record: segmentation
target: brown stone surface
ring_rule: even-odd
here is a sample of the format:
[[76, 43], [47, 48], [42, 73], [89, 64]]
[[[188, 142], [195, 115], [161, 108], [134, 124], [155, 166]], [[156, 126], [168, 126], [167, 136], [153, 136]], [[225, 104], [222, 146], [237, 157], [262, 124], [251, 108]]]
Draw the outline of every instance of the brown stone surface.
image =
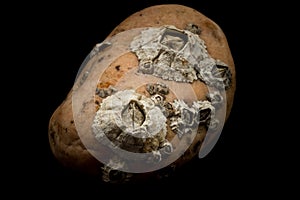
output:
[[[226, 120], [229, 116], [230, 112], [233, 103], [235, 90], [235, 71], [234, 62], [225, 36], [219, 26], [207, 17], [192, 8], [180, 5], [159, 5], [146, 8], [128, 17], [107, 36], [110, 37], [123, 31], [141, 27], [158, 27], [164, 25], [172, 25], [180, 29], [185, 29], [190, 23], [200, 28], [200, 37], [205, 41], [208, 52], [213, 59], [219, 59], [228, 65], [232, 75], [232, 86], [226, 91], [227, 107]], [[101, 175], [101, 166], [104, 165], [97, 160], [86, 150], [77, 133], [73, 117], [72, 106], [72, 92], [70, 91], [66, 98], [62, 103], [55, 111], [52, 116], [49, 123], [49, 138], [51, 150], [56, 158], [66, 167], [75, 169], [91, 175]], [[105, 72], [101, 77], [101, 83], [97, 86], [101, 88], [106, 88], [116, 82], [133, 67], [137, 67], [138, 62], [135, 56], [129, 53], [118, 58]], [[183, 156], [174, 163], [179, 166], [196, 156], [202, 142], [205, 136], [205, 131], [201, 129], [197, 135], [193, 143]], [[207, 89], [203, 83], [197, 81], [191, 85], [199, 99], [204, 99]], [[150, 177], [156, 177], [156, 173], [139, 174], [132, 180], [143, 180]], [[137, 90], [142, 94], [146, 94], [144, 86]], [[170, 101], [174, 98], [171, 93], [167, 100]], [[100, 98], [95, 100], [99, 103], [103, 100]]]

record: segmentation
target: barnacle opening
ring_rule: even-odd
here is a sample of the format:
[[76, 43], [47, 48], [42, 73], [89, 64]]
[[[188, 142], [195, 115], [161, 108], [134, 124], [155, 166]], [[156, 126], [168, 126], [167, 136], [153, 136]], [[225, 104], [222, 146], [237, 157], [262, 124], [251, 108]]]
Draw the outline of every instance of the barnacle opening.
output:
[[141, 104], [139, 104], [139, 102], [135, 100], [131, 100], [128, 105], [124, 108], [121, 115], [122, 115], [122, 119], [124, 123], [128, 126], [132, 126], [130, 127], [134, 130], [137, 127], [139, 127], [144, 123], [145, 119], [145, 112], [143, 109]]
[[160, 42], [161, 44], [166, 46], [171, 49], [177, 52], [178, 51], [180, 51], [188, 41], [188, 37], [186, 34], [179, 30], [171, 29], [167, 28], [162, 35]]

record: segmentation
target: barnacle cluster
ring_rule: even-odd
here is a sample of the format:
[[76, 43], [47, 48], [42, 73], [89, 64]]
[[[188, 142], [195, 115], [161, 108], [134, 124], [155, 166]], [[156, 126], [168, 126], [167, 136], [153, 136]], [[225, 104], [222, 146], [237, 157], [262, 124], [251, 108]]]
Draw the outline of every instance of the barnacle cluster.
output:
[[175, 100], [173, 104], [175, 111], [175, 115], [170, 118], [171, 122], [170, 126], [172, 130], [176, 131], [176, 133], [180, 139], [184, 134], [190, 133], [194, 130], [197, 130], [198, 126], [201, 125], [210, 126], [211, 120], [215, 120], [213, 124], [217, 125], [217, 119], [214, 118], [215, 110], [215, 109], [209, 101], [197, 101], [192, 103], [194, 104], [190, 107], [182, 100]]
[[152, 99], [135, 92], [134, 90], [126, 90], [122, 91], [119, 91], [103, 100], [101, 106], [97, 112], [92, 127], [96, 138], [101, 141], [103, 137], [107, 137], [118, 147], [128, 151], [142, 153], [157, 150], [160, 146], [165, 144], [166, 130], [166, 120], [167, 120], [162, 111], [155, 103]]
[[[225, 84], [226, 89], [231, 85], [231, 74], [226, 64], [218, 60], [214, 59], [208, 54], [205, 43], [197, 34], [187, 30], [180, 30], [173, 26], [163, 26], [159, 28], [149, 28], [145, 30], [132, 41], [130, 48], [137, 56], [139, 60], [139, 73], [150, 74], [162, 78], [162, 79], [190, 83], [198, 79], [205, 82], [208, 85], [213, 85], [217, 87], [221, 87]], [[187, 29], [191, 29], [190, 24]]]
[[[203, 126], [207, 129], [216, 129], [219, 125], [219, 121], [216, 115], [216, 110], [223, 105], [224, 101], [222, 94], [218, 89], [228, 89], [231, 84], [231, 73], [227, 65], [221, 61], [210, 57], [206, 49], [205, 43], [199, 36], [201, 29], [190, 23], [184, 31], [172, 26], [164, 26], [156, 28], [145, 28], [133, 39], [129, 46], [130, 51], [135, 54], [139, 62], [136, 74], [156, 77], [155, 80], [161, 79], [161, 82], [148, 82], [144, 84], [145, 93], [139, 93], [134, 88], [129, 88], [120, 90], [112, 85], [106, 88], [96, 88], [95, 94], [101, 98], [101, 102], [96, 112], [92, 125], [92, 132], [97, 140], [104, 145], [110, 145], [114, 149], [120, 149], [123, 151], [133, 153], [134, 161], [141, 157], [134, 157], [138, 154], [151, 154], [151, 156], [145, 156], [145, 162], [152, 163], [162, 163], [164, 159], [171, 155], [179, 149], [169, 136], [170, 131], [180, 142], [185, 137], [197, 132], [199, 126]], [[173, 82], [187, 84], [191, 84], [195, 81], [200, 81], [209, 87], [217, 88], [208, 93], [205, 100], [195, 100], [191, 102], [187, 102], [180, 98], [169, 100], [167, 98], [172, 88], [170, 84]], [[123, 172], [124, 168], [129, 167], [131, 161], [123, 156], [128, 154], [115, 155], [114, 159], [109, 159], [103, 169], [103, 180], [111, 182], [117, 177], [123, 180], [129, 179], [132, 173]], [[95, 56], [100, 51], [111, 45], [108, 43], [104, 45], [99, 45], [92, 51], [91, 56]], [[180, 147], [184, 150], [186, 147]]]

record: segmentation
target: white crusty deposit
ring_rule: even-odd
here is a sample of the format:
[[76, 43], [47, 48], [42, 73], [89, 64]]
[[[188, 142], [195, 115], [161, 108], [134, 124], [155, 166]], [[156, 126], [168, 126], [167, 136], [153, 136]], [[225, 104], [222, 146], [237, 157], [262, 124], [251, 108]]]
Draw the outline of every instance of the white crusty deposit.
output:
[[163, 27], [156, 28], [152, 27], [142, 31], [140, 35], [136, 36], [130, 45], [131, 51], [135, 53], [139, 60], [139, 73], [150, 74], [165, 80], [170, 80], [180, 82], [192, 82], [199, 79], [208, 85], [217, 87], [225, 85], [225, 88], [229, 87], [231, 80], [231, 75], [226, 64], [213, 58], [208, 54], [205, 43], [198, 35], [186, 30], [180, 30], [173, 26], [161, 26]]

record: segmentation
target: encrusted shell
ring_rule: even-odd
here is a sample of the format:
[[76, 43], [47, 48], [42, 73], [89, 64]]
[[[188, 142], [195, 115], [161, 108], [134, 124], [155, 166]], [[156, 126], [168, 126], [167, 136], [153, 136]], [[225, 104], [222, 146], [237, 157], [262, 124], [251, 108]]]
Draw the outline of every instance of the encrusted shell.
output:
[[[105, 165], [102, 169], [104, 181], [114, 182], [114, 175], [119, 176], [124, 181], [131, 177], [133, 171], [144, 172], [166, 167], [180, 157], [191, 144], [199, 131], [199, 127], [203, 127], [209, 136], [209, 130], [216, 130], [221, 127], [217, 112], [225, 103], [223, 91], [231, 87], [231, 72], [225, 63], [210, 56], [206, 48], [205, 43], [197, 34], [197, 30], [191, 27], [186, 30], [181, 30], [173, 26], [162, 26], [135, 30], [132, 39], [128, 45], [128, 51], [138, 62], [136, 66], [128, 66], [126, 70], [138, 80], [137, 82], [131, 81], [130, 84], [119, 85], [129, 80], [122, 79], [111, 81], [104, 75], [104, 69], [95, 68], [95, 59], [101, 65], [102, 61], [116, 59], [118, 54], [113, 57], [104, 52], [115, 52], [117, 37], [116, 41], [106, 41], [95, 46], [84, 65], [88, 66], [83, 75], [79, 75], [79, 82], [75, 90], [74, 97], [79, 87], [83, 85], [92, 70], [98, 70], [101, 75], [94, 91], [96, 107], [95, 115], [92, 120], [91, 131], [95, 138], [107, 153], [104, 159], [102, 154], [96, 154]], [[205, 99], [198, 99], [195, 93], [193, 98], [179, 94], [196, 82], [204, 84], [209, 88]], [[118, 65], [112, 68], [121, 73], [125, 69]], [[93, 151], [98, 147], [90, 146]], [[101, 77], [106, 77], [104, 83]], [[89, 60], [94, 60], [91, 65]], [[183, 88], [178, 91], [178, 87]], [[131, 34], [123, 33], [128, 36]]]
[[155, 151], [159, 147], [159, 143], [164, 142], [160, 138], [166, 138], [166, 118], [159, 107], [155, 106], [155, 102], [151, 99], [137, 93], [133, 90], [123, 90], [125, 91], [120, 91], [104, 99], [99, 109], [96, 113], [92, 127], [96, 138], [100, 141], [103, 137], [107, 137], [118, 146], [129, 151], [136, 152], [144, 152], [143, 149], [145, 149], [144, 144], [147, 138], [150, 138], [154, 137], [159, 138], [158, 143], [154, 149]]
[[205, 43], [197, 34], [187, 30], [180, 30], [173, 26], [164, 26], [159, 28], [149, 28], [141, 32], [139, 36], [135, 37], [130, 47], [132, 51], [136, 54], [140, 62], [139, 67], [139, 72], [141, 73], [150, 74], [161, 78], [167, 80], [191, 83], [199, 78], [207, 84], [210, 85], [214, 85], [217, 87], [221, 87], [225, 84], [226, 89], [231, 85], [231, 75], [226, 64], [218, 60], [211, 58], [207, 51]]
[[104, 182], [117, 183], [138, 180], [145, 180], [145, 177], [165, 177], [197, 155], [201, 158], [207, 155], [217, 141], [232, 106], [235, 89], [235, 72], [233, 60], [225, 36], [220, 28], [212, 21], [192, 8], [174, 4], [150, 6], [130, 16], [116, 27], [103, 42], [96, 44], [81, 66], [72, 89], [65, 100], [52, 116], [49, 125], [49, 136], [50, 144], [54, 154], [65, 166], [84, 171], [102, 178]]

